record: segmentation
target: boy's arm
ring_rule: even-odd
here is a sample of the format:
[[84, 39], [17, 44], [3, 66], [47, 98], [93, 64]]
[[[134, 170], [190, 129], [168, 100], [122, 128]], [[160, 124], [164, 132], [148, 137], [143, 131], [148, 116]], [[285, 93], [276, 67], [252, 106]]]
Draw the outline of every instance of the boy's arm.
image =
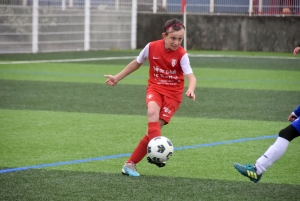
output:
[[193, 73], [189, 74], [186, 75], [186, 76], [188, 80], [188, 88], [185, 94], [186, 94], [187, 97], [192, 98], [193, 98], [193, 100], [194, 102], [196, 98], [196, 94], [195, 96], [194, 91], [196, 87], [196, 79]]
[[104, 75], [107, 79], [106, 83], [109, 85], [114, 86], [121, 80], [125, 77], [138, 69], [143, 64], [138, 63], [136, 59], [132, 61], [131, 61], [122, 71], [117, 74], [113, 76], [114, 75]]

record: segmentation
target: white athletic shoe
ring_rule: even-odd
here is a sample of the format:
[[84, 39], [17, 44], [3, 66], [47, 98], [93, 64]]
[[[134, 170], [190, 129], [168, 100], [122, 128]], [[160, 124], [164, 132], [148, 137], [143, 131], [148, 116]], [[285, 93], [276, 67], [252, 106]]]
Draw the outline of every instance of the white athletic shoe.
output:
[[135, 164], [131, 162], [127, 163], [129, 162], [125, 162], [125, 163], [122, 169], [122, 174], [124, 175], [137, 177], [141, 175], [137, 172], [136, 168], [136, 164]]

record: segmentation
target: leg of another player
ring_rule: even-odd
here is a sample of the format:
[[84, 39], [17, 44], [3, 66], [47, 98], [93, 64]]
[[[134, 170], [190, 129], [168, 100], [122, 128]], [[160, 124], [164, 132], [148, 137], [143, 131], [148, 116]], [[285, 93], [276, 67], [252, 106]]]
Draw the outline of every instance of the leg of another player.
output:
[[281, 158], [287, 149], [287, 148], [289, 144], [294, 138], [299, 137], [300, 133], [299, 132], [296, 128], [298, 128], [300, 121], [298, 120], [297, 120], [279, 132], [279, 135], [274, 144], [270, 146], [266, 152], [259, 158], [257, 160], [255, 164], [256, 165], [248, 164], [243, 165], [236, 163], [234, 163], [234, 167], [243, 175], [247, 177], [252, 181], [256, 183], [260, 180], [263, 172], [264, 172], [270, 167], [279, 159]]
[[268, 150], [257, 160], [255, 165], [257, 174], [260, 175], [268, 169], [275, 162], [282, 157], [282, 156], [285, 152], [290, 142], [291, 141], [295, 138], [299, 136], [299, 134], [295, 127], [292, 124], [287, 127], [279, 132], [279, 135], [274, 144], [270, 146]]

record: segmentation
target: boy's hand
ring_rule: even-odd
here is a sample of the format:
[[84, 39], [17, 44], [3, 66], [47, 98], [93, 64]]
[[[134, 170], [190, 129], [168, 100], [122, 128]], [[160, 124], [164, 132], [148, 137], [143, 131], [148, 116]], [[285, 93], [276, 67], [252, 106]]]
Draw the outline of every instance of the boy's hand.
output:
[[115, 86], [118, 82], [118, 80], [114, 77], [116, 76], [108, 75], [103, 75], [107, 78], [106, 83], [107, 84], [111, 86]]
[[288, 118], [288, 121], [292, 122], [296, 120], [298, 118], [292, 113], [291, 113]]
[[194, 92], [188, 90], [186, 93], [186, 96], [193, 99], [194, 102], [196, 98], [196, 94], [195, 96]]
[[295, 48], [293, 54], [294, 52], [294, 56], [296, 56], [296, 54], [300, 51], [300, 47], [297, 47]]

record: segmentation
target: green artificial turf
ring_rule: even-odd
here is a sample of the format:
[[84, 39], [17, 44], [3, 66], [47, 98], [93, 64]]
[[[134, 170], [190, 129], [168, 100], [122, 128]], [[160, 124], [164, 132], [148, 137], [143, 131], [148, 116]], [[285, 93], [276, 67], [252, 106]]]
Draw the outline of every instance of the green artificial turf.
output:
[[[145, 91], [148, 75], [148, 63], [113, 87], [107, 86], [103, 74], [115, 74], [125, 67], [131, 59], [121, 59], [126, 56], [134, 58], [140, 51], [100, 51], [30, 54], [0, 55], [0, 185], [0, 200], [188, 200], [299, 200], [300, 179], [299, 174], [299, 138], [294, 139], [283, 157], [265, 172], [260, 182], [255, 185], [233, 168], [233, 162], [246, 163], [254, 163], [275, 140], [279, 131], [290, 124], [286, 118], [300, 102], [299, 58], [286, 53], [232, 52], [189, 51], [191, 64], [197, 78], [196, 101], [184, 97], [181, 106], [169, 124], [163, 128], [162, 134], [171, 139], [175, 147], [175, 152], [164, 168], [158, 168], [150, 164], [144, 159], [136, 166], [142, 177], [136, 178], [127, 177], [120, 174], [122, 166], [146, 131], [147, 123], [145, 103]], [[56, 60], [67, 59], [61, 62], [35, 62], [39, 60]], [[14, 61], [33, 61], [29, 62], [11, 63]]]

